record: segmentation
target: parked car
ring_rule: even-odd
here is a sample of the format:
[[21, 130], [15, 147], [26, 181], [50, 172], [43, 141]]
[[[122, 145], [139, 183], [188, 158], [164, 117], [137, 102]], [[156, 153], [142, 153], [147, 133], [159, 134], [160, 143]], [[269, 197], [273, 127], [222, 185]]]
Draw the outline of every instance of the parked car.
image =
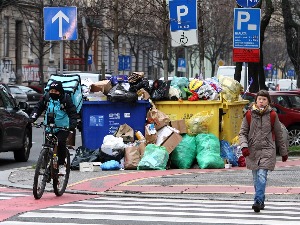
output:
[[16, 85], [8, 85], [8, 87], [10, 91], [10, 92], [15, 99], [17, 104], [19, 104], [21, 102], [27, 102], [28, 98], [27, 99], [27, 94]]
[[13, 97], [9, 93], [7, 89], [4, 86], [0, 84], [0, 118], [1, 116], [0, 125], [0, 152], [7, 152], [12, 151], [14, 154], [14, 160], [21, 162], [26, 162], [28, 159], [30, 154], [30, 150], [32, 146], [32, 127], [27, 113], [23, 111], [27, 106], [27, 102], [21, 102], [17, 104]]
[[[285, 126], [289, 132], [289, 146], [293, 146], [295, 145], [300, 146], [300, 111], [285, 107], [285, 106], [281, 104], [276, 102], [271, 103], [272, 106], [276, 111], [278, 115], [280, 122], [285, 125]], [[250, 103], [254, 102], [256, 94], [257, 93], [251, 93], [247, 92], [247, 93], [243, 95], [245, 100], [249, 100], [249, 104]], [[269, 92], [270, 94], [271, 100], [274, 101], [272, 100], [277, 97], [276, 92]]]
[[43, 94], [43, 87], [40, 85], [28, 85], [28, 87], [32, 88], [32, 89], [41, 94]]
[[27, 94], [27, 102], [29, 107], [27, 111], [28, 114], [30, 114], [34, 107], [42, 97], [44, 95], [37, 92], [31, 88], [26, 86], [19, 85], [18, 87]]
[[269, 91], [272, 102], [276, 103], [284, 107], [300, 111], [300, 91], [296, 91], [290, 90], [292, 91], [278, 91], [270, 92]]

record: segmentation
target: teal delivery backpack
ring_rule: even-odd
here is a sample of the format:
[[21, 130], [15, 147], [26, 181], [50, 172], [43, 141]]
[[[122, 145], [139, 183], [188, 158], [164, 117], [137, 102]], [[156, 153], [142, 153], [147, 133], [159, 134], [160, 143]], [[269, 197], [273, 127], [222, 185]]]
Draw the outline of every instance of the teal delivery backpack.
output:
[[61, 81], [63, 86], [64, 91], [71, 96], [73, 103], [76, 107], [77, 113], [80, 114], [80, 111], [82, 107], [83, 101], [83, 95], [82, 91], [81, 80], [79, 75], [62, 75], [52, 74], [49, 79], [45, 88], [45, 93], [49, 91], [50, 84], [54, 81]]

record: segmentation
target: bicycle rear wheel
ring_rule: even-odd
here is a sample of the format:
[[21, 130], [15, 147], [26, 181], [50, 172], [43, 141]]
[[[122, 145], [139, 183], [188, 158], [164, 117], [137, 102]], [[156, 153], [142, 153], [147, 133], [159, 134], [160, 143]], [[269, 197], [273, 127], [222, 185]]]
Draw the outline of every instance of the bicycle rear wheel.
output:
[[65, 191], [66, 188], [68, 183], [70, 172], [70, 155], [69, 150], [65, 150], [67, 151], [65, 162], [66, 170], [66, 174], [64, 175], [56, 174], [53, 178], [53, 186], [54, 192], [56, 196], [62, 196]]
[[40, 153], [36, 166], [34, 178], [33, 189], [33, 194], [35, 199], [40, 199], [42, 196], [44, 192], [46, 184], [50, 177], [50, 169], [49, 167], [51, 159], [49, 156], [49, 150], [45, 148], [43, 148]]

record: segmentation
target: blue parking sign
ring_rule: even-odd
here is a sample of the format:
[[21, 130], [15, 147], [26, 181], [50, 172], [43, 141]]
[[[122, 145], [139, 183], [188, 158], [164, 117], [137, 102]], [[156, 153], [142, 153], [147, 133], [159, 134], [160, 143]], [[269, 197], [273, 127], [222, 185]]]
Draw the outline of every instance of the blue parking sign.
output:
[[198, 29], [197, 24], [197, 0], [170, 0], [169, 3], [170, 22], [170, 26], [171, 32], [181, 30], [187, 30]]
[[287, 76], [290, 77], [294, 77], [295, 75], [295, 70], [288, 70], [287, 72]]
[[260, 29], [261, 11], [260, 9], [248, 8], [235, 8], [234, 11], [234, 25], [233, 42], [234, 48], [254, 48], [259, 49], [260, 47]]

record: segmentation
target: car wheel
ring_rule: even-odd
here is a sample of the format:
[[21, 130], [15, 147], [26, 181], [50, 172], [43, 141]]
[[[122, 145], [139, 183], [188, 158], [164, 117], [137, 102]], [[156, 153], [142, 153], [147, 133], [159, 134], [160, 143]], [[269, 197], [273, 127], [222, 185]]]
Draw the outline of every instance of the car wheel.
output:
[[289, 133], [289, 146], [299, 146], [300, 144], [300, 126], [293, 126], [288, 129]]
[[14, 152], [14, 159], [19, 162], [27, 162], [30, 154], [30, 135], [29, 135], [30, 133], [28, 129], [26, 129], [23, 139], [23, 144], [22, 148], [15, 151]]

